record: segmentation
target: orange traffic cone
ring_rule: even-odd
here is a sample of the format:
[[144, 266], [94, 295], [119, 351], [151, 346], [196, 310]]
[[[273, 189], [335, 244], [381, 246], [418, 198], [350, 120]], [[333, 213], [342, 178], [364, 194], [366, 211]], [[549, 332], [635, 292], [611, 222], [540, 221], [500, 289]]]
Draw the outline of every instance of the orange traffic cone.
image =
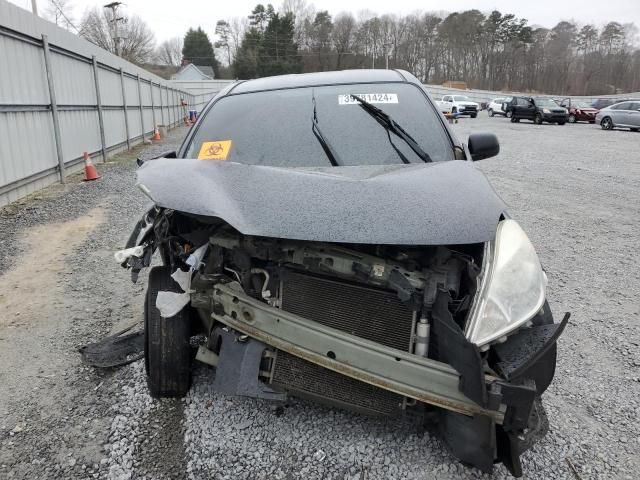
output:
[[154, 132], [154, 135], [152, 139], [152, 140], [157, 141], [161, 140], [161, 139], [160, 135], [159, 130], [156, 125]]
[[88, 152], [84, 152], [83, 156], [85, 165], [85, 177], [84, 181], [90, 181], [95, 180], [100, 178], [96, 168], [91, 161]]

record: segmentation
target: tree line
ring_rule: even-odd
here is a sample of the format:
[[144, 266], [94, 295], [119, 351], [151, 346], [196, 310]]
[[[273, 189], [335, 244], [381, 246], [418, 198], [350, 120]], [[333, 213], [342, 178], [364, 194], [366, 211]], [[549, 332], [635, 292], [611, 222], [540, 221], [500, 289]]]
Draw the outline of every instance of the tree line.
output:
[[290, 73], [357, 68], [400, 68], [412, 72], [425, 83], [440, 84], [447, 81], [463, 81], [471, 88], [494, 90], [510, 90], [578, 95], [593, 95], [609, 93], [640, 91], [640, 52], [635, 25], [610, 22], [601, 27], [561, 21], [552, 28], [530, 25], [526, 19], [496, 11], [485, 13], [476, 10], [448, 13], [427, 12], [400, 16], [391, 14], [379, 15], [363, 11], [357, 16], [347, 11], [333, 16], [326, 10], [317, 11], [303, 0], [286, 0], [277, 12], [271, 5], [257, 5], [245, 21], [237, 19], [219, 21], [216, 27], [216, 45], [223, 55], [236, 78], [253, 78], [269, 74]]
[[213, 27], [190, 29], [183, 38], [169, 39], [156, 46], [154, 35], [141, 19], [134, 16], [119, 24], [119, 40], [115, 39], [113, 11], [106, 9], [87, 9], [76, 29], [66, 9], [67, 0], [55, 0], [51, 14], [56, 22], [104, 48], [138, 64], [153, 63], [178, 66], [187, 62], [213, 66], [217, 78], [254, 78], [268, 75], [359, 68], [398, 68], [410, 71], [425, 83], [441, 84], [447, 81], [463, 81], [470, 88], [576, 95], [594, 95], [640, 91], [640, 50], [636, 25], [609, 22], [600, 26], [561, 21], [552, 28], [531, 25], [526, 19], [498, 11], [420, 12], [404, 15], [342, 12], [334, 15], [325, 10], [318, 10], [306, 0], [285, 0], [277, 10], [271, 5], [258, 4], [247, 16], [217, 21], [211, 39], [205, 31]]

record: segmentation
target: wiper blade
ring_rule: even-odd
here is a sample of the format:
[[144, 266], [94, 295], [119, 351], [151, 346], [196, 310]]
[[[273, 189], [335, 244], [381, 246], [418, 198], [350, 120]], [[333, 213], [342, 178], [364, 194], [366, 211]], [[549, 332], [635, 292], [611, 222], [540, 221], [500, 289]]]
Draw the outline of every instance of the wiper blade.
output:
[[317, 139], [321, 145], [324, 151], [332, 166], [339, 166], [338, 156], [323, 135], [319, 127], [318, 123], [316, 107], [316, 101], [314, 92], [312, 91], [313, 114], [312, 119], [312, 131]]
[[392, 117], [382, 110], [355, 94], [350, 94], [351, 97], [358, 101], [360, 106], [371, 116], [387, 130], [390, 142], [405, 164], [409, 162], [391, 140], [389, 132], [392, 132], [403, 140], [418, 156], [422, 160], [427, 163], [432, 162], [431, 158], [420, 146], [413, 137], [402, 128]]

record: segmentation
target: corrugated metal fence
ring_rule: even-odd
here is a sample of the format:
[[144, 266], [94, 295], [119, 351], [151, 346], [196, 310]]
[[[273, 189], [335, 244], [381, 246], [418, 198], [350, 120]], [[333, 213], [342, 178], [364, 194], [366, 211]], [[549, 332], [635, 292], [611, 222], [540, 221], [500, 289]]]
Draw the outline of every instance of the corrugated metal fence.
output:
[[[0, 0], [0, 207], [57, 181], [64, 181], [66, 174], [82, 169], [82, 155], [86, 150], [93, 157], [104, 159], [110, 154], [129, 148], [151, 134], [156, 125], [173, 126], [181, 121], [182, 113], [179, 101], [184, 98], [191, 108], [199, 110], [221, 89], [233, 81], [219, 80], [196, 82], [176, 82], [166, 81], [4, 0]], [[435, 99], [449, 93], [464, 94], [479, 102], [505, 93], [471, 90], [459, 90], [433, 85], [425, 85]]]
[[56, 181], [63, 180], [65, 175], [82, 168], [82, 154], [86, 151], [98, 159], [128, 148], [152, 133], [156, 125], [172, 126], [182, 120], [180, 101], [184, 98], [192, 109], [200, 107], [212, 96], [206, 92], [190, 93], [65, 31], [4, 0], [0, 0], [0, 207]]

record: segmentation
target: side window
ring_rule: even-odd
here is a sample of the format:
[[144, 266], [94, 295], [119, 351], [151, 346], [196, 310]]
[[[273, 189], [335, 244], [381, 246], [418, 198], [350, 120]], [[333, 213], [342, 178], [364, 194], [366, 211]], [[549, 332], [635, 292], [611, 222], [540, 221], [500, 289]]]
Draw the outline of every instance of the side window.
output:
[[619, 110], [627, 110], [631, 109], [631, 103], [629, 102], [625, 102], [612, 107], [612, 109]]
[[630, 108], [632, 110], [636, 111], [640, 110], [640, 102], [632, 102]]

